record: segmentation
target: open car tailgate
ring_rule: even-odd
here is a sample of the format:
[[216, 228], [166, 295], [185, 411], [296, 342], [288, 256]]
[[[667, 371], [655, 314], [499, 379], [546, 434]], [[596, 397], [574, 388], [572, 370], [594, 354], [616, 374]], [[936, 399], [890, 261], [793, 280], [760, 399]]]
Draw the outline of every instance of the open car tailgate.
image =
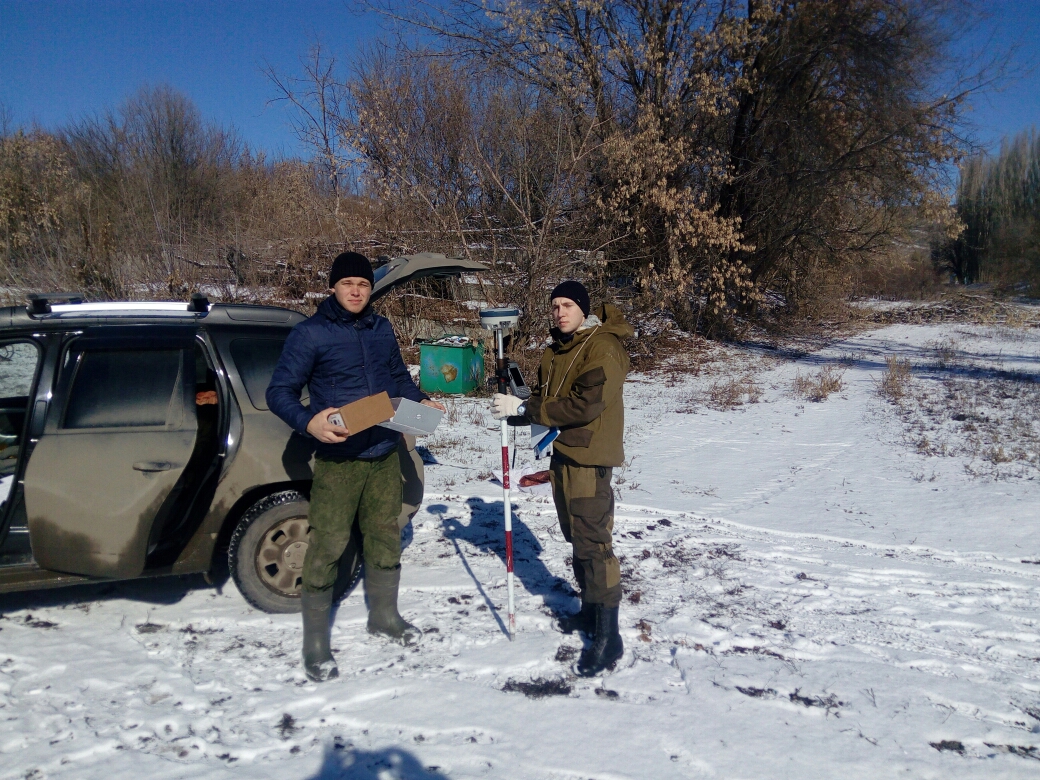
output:
[[465, 272], [476, 272], [488, 270], [486, 266], [474, 261], [458, 258], [450, 258], [442, 254], [424, 252], [417, 254], [392, 258], [389, 262], [375, 270], [375, 282], [371, 299], [375, 301], [399, 285], [423, 277], [445, 277], [456, 276]]

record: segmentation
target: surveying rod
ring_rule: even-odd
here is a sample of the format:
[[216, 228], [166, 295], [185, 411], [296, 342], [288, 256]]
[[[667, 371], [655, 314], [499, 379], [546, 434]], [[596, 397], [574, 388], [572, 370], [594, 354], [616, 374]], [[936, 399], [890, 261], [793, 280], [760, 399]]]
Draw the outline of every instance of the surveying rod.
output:
[[[511, 512], [508, 434], [508, 421], [504, 417], [501, 422], [502, 473], [508, 604], [508, 630], [510, 641], [515, 637], [514, 578], [512, 524]], [[519, 319], [519, 310], [509, 307], [501, 307], [480, 311], [481, 327], [494, 330], [496, 335], [497, 357], [496, 365], [497, 389], [499, 393], [507, 394], [509, 389], [508, 363], [504, 353], [504, 332], [516, 325]]]
[[[508, 439], [508, 421], [504, 417], [501, 421], [501, 443], [502, 455], [504, 519], [507, 579], [509, 638], [513, 639], [515, 632], [514, 582], [513, 546], [510, 489], [510, 465]], [[508, 391], [507, 381], [502, 374], [505, 365], [503, 332], [501, 328], [496, 329], [498, 355], [497, 359], [498, 391], [504, 394]]]

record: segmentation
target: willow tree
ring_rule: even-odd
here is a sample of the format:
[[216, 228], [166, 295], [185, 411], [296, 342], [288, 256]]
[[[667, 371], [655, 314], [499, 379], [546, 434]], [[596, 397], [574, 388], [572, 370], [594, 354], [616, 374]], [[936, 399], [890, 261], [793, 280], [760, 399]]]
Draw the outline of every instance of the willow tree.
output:
[[749, 249], [738, 250], [757, 288], [781, 290], [793, 305], [812, 294], [821, 276], [840, 274], [854, 264], [866, 264], [889, 249], [911, 213], [916, 221], [953, 222], [952, 213], [941, 194], [946, 167], [964, 148], [957, 134], [960, 107], [978, 80], [951, 85], [951, 91], [939, 90], [948, 62], [948, 2], [922, 0], [859, 0], [774, 3], [748, 0], [748, 37], [736, 60], [738, 72], [736, 109], [729, 118], [727, 158], [731, 177], [720, 195], [720, 213], [738, 220]]

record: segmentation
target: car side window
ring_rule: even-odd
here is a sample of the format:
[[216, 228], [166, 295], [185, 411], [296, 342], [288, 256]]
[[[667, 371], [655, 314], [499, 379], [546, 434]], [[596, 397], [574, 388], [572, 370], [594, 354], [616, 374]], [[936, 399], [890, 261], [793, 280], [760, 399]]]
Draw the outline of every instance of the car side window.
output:
[[260, 338], [242, 338], [231, 341], [230, 351], [236, 367], [252, 404], [256, 409], [264, 411], [268, 410], [265, 394], [279, 360], [285, 341], [284, 339]]
[[39, 351], [35, 344], [24, 342], [14, 342], [0, 345], [0, 398], [27, 398], [29, 394], [35, 374], [39, 357]]
[[23, 432], [30, 402], [29, 396], [39, 362], [40, 352], [35, 344], [26, 342], [0, 344], [0, 501], [5, 500], [10, 490], [21, 449]]
[[177, 392], [182, 356], [180, 350], [105, 350], [82, 352], [71, 387], [62, 427], [68, 429], [144, 426], [165, 426], [172, 406], [173, 396]]

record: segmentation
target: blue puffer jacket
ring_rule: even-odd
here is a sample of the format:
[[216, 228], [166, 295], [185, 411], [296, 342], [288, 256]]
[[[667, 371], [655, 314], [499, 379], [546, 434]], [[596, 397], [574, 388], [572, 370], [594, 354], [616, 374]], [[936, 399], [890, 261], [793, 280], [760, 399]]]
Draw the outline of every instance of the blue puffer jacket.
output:
[[[315, 315], [295, 326], [288, 337], [266, 393], [269, 408], [296, 431], [306, 434], [307, 425], [315, 413], [330, 407], [338, 407], [385, 390], [391, 397], [403, 397], [416, 401], [428, 398], [415, 385], [403, 361], [391, 324], [369, 307], [358, 315], [350, 314], [331, 296], [319, 306]], [[401, 434], [377, 426], [352, 436], [338, 444], [317, 443], [316, 452], [321, 457], [335, 459], [362, 458], [368, 459], [381, 457], [396, 447]], [[304, 385], [309, 385], [310, 408], [304, 406], [299, 399]]]

